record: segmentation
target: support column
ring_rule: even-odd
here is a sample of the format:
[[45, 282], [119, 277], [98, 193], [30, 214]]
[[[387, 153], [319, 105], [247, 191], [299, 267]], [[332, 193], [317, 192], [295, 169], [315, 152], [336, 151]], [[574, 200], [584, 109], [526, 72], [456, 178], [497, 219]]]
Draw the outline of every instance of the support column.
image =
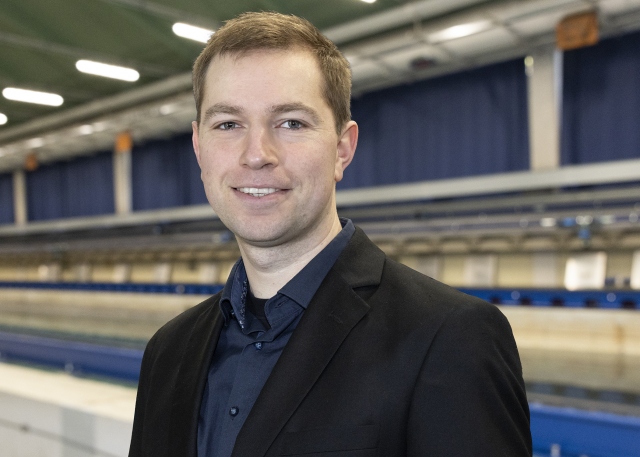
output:
[[21, 169], [13, 171], [13, 194], [14, 216], [14, 223], [17, 225], [23, 225], [27, 223], [28, 218], [27, 203], [26, 180], [25, 171]]
[[131, 160], [132, 140], [131, 135], [127, 132], [123, 132], [117, 136], [114, 149], [113, 162], [114, 184], [114, 194], [115, 210], [116, 214], [129, 214], [132, 210]]
[[561, 120], [563, 53], [554, 47], [542, 48], [533, 53], [525, 59], [527, 71], [529, 118], [530, 156], [530, 167], [532, 171], [555, 169], [560, 166], [560, 142]]

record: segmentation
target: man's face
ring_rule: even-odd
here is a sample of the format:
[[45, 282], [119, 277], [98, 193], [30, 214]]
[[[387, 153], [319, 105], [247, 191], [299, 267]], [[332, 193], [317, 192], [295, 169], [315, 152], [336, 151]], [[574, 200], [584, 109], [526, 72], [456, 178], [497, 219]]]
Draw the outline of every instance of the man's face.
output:
[[351, 121], [339, 136], [336, 131], [333, 114], [322, 95], [322, 77], [315, 58], [309, 52], [301, 50], [274, 51], [260, 50], [240, 56], [218, 56], [212, 62], [208, 70], [199, 126], [194, 122], [193, 142], [208, 200], [220, 218], [241, 242], [259, 246], [277, 246], [289, 242], [326, 236], [335, 220], [335, 183], [342, 179], [343, 171], [351, 160], [357, 140], [357, 126]]

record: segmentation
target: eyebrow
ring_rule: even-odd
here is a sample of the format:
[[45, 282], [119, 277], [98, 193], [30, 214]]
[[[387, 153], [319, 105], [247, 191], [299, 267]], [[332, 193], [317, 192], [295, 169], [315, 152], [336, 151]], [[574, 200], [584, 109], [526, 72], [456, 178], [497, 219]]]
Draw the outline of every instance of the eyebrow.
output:
[[288, 103], [270, 107], [269, 111], [273, 114], [283, 114], [295, 111], [300, 111], [308, 115], [311, 119], [313, 123], [317, 124], [321, 124], [321, 119], [319, 115], [315, 110], [308, 106], [302, 103]]
[[219, 114], [228, 114], [237, 116], [243, 113], [243, 109], [239, 107], [225, 104], [223, 103], [216, 103], [207, 109], [204, 114], [202, 122], [205, 123], [212, 117]]
[[[314, 124], [321, 124], [321, 119], [318, 113], [310, 107], [302, 103], [295, 102], [293, 103], [289, 103], [271, 106], [268, 111], [272, 114], [283, 114], [296, 111], [300, 111], [308, 115]], [[202, 122], [205, 123], [211, 118], [220, 114], [228, 114], [236, 116], [241, 115], [244, 111], [241, 107], [220, 103], [216, 103], [207, 109], [204, 113]]]

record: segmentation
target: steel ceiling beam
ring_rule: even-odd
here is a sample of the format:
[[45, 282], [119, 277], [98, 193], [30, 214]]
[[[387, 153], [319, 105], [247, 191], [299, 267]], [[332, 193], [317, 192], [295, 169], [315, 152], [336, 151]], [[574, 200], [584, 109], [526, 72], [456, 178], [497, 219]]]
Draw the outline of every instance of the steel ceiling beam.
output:
[[327, 29], [323, 31], [326, 36], [337, 44], [342, 44], [412, 24], [418, 21], [429, 19], [483, 3], [489, 3], [490, 0], [423, 0], [415, 2], [410, 2], [395, 8], [338, 26]]
[[57, 113], [37, 118], [19, 125], [0, 131], [0, 144], [38, 134], [64, 126], [85, 121], [110, 112], [114, 113], [130, 107], [180, 93], [191, 92], [192, 88], [191, 73], [184, 73], [112, 96], [101, 99]]
[[221, 26], [220, 22], [214, 19], [203, 18], [203, 16], [194, 14], [186, 11], [145, 0], [100, 0], [104, 2], [122, 6], [152, 14], [153, 15], [178, 22], [188, 22], [193, 25], [200, 26], [215, 30]]
[[64, 45], [52, 42], [18, 35], [0, 31], [0, 43], [4, 43], [9, 45], [31, 49], [47, 53], [63, 55], [75, 59], [89, 59], [111, 64], [131, 67], [144, 72], [151, 76], [162, 77], [166, 77], [174, 73], [171, 69], [161, 66], [128, 59], [123, 59], [109, 55], [81, 48]]

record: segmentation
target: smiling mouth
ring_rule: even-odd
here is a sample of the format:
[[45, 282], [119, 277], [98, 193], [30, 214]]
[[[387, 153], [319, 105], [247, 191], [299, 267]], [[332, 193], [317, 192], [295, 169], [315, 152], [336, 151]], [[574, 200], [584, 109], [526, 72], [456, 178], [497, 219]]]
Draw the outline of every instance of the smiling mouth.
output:
[[271, 188], [254, 188], [244, 187], [240, 187], [235, 189], [238, 191], [255, 197], [263, 197], [279, 191], [281, 189]]

